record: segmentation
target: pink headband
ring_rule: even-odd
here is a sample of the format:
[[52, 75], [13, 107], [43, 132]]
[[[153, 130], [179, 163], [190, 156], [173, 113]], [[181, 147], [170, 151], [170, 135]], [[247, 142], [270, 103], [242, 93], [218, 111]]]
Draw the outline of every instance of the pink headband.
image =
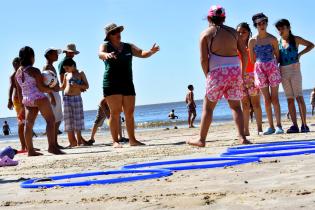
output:
[[215, 5], [211, 6], [209, 11], [208, 13], [208, 17], [215, 17], [213, 16], [221, 17], [225, 17], [225, 10], [222, 6], [218, 5]]

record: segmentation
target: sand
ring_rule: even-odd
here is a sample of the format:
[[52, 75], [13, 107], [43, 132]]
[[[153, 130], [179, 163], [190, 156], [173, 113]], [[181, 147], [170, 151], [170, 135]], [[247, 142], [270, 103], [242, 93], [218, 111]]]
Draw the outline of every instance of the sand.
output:
[[[34, 140], [34, 145], [42, 150], [45, 156], [35, 157], [28, 157], [24, 154], [18, 155], [14, 158], [19, 161], [19, 166], [0, 168], [0, 209], [128, 209], [277, 209], [314, 209], [315, 201], [315, 155], [307, 155], [271, 158], [262, 159], [262, 163], [252, 163], [230, 167], [176, 172], [171, 176], [157, 179], [108, 185], [96, 185], [85, 187], [76, 187], [64, 188], [58, 187], [47, 189], [22, 189], [19, 185], [21, 180], [29, 178], [71, 173], [117, 169], [126, 164], [162, 160], [169, 160], [196, 157], [216, 157], [230, 146], [237, 145], [235, 125], [231, 122], [210, 127], [206, 148], [197, 148], [187, 145], [184, 141], [198, 136], [199, 128], [190, 129], [184, 128], [166, 130], [160, 129], [137, 132], [137, 138], [148, 145], [143, 147], [130, 147], [126, 145], [121, 149], [115, 149], [109, 146], [110, 138], [108, 133], [97, 135], [96, 144], [92, 147], [81, 147], [65, 150], [67, 155], [57, 156], [47, 153], [47, 140]], [[289, 134], [265, 136], [257, 136], [254, 129], [255, 125], [251, 124], [251, 135], [249, 139], [255, 143], [296, 140], [314, 139], [315, 125], [310, 127], [314, 131], [306, 134]], [[19, 142], [0, 142], [0, 148], [10, 145], [15, 148], [19, 147]], [[67, 145], [67, 140], [63, 138], [58, 141], [63, 145]], [[289, 127], [289, 122], [284, 122], [284, 128]], [[315, 122], [314, 117], [311, 122]]]

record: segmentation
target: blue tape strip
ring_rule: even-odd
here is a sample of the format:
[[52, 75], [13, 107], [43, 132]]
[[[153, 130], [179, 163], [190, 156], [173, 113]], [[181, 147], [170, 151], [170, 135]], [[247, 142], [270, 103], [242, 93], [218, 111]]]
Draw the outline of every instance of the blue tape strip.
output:
[[242, 154], [249, 153], [266, 152], [272, 151], [289, 150], [306, 149], [315, 149], [315, 145], [308, 144], [310, 145], [305, 144], [305, 145], [298, 144], [296, 145], [281, 146], [275, 147], [264, 147], [260, 148], [246, 149], [242, 149], [228, 150], [228, 153], [233, 154]]
[[162, 169], [149, 169], [147, 170], [121, 170], [107, 171], [91, 172], [85, 173], [71, 174], [55, 176], [47, 177], [53, 181], [68, 179], [86, 177], [105, 175], [122, 174], [146, 173], [153, 173], [146, 175], [139, 175], [130, 177], [118, 178], [106, 179], [98, 180], [80, 181], [76, 182], [58, 183], [36, 183], [42, 179], [32, 179], [22, 182], [20, 186], [23, 188], [49, 188], [57, 186], [65, 187], [82, 186], [87, 186], [95, 184], [109, 184], [126, 182], [142, 180], [158, 178], [172, 175], [172, 172], [170, 170]]
[[[138, 164], [127, 165], [122, 168], [125, 169], [135, 169], [148, 167], [159, 166], [163, 166], [162, 169], [168, 169], [174, 171], [184, 170], [203, 169], [222, 167], [230, 166], [248, 163], [253, 162], [258, 162], [260, 158], [254, 157], [247, 158], [237, 157], [221, 157], [217, 158], [209, 158], [189, 159], [175, 160], [169, 161], [153, 162]], [[213, 161], [230, 161], [228, 162], [219, 163], [207, 164], [197, 165], [181, 166], [167, 167], [163, 167], [166, 165], [170, 165], [188, 163], [209, 162]]]
[[250, 157], [267, 158], [274, 157], [289, 156], [300, 155], [309, 154], [313, 154], [315, 153], [315, 149], [310, 149], [312, 150], [306, 150], [290, 152], [274, 153], [256, 154], [242, 153], [238, 154], [227, 152], [220, 155], [223, 157], [231, 157], [229, 156], [238, 157]]
[[288, 141], [282, 142], [264, 143], [251, 145], [241, 146], [229, 148], [228, 147], [227, 151], [247, 149], [255, 148], [268, 147], [278, 146], [285, 145], [283, 146], [292, 145], [301, 145], [305, 144], [310, 145], [314, 145], [315, 147], [315, 142], [314, 140], [300, 141], [296, 140], [298, 141]]

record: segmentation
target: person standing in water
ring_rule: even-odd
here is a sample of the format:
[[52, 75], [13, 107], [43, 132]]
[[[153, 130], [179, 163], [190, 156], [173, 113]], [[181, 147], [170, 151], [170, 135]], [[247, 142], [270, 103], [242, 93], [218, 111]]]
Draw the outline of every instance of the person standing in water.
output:
[[[298, 36], [292, 35], [290, 23], [287, 19], [282, 19], [274, 23], [279, 32], [280, 38], [279, 42], [280, 60], [279, 58], [283, 89], [287, 98], [288, 108], [293, 125], [287, 130], [287, 133], [309, 132], [310, 131], [306, 121], [306, 107], [303, 95], [302, 84], [302, 77], [300, 67], [300, 60], [301, 56], [305, 54], [314, 48], [314, 44], [313, 43]], [[297, 102], [299, 107], [302, 124], [300, 131], [297, 123], [295, 103], [294, 104], [295, 98]], [[299, 52], [298, 48], [301, 45], [306, 46], [306, 48]]]
[[[281, 112], [279, 100], [278, 95], [279, 89], [279, 85], [281, 82], [281, 77], [278, 65], [279, 51], [277, 38], [267, 32], [268, 17], [262, 13], [257, 13], [252, 18], [254, 26], [258, 30], [258, 34], [257, 34], [250, 39], [249, 44], [250, 57], [251, 61], [255, 63], [254, 71], [255, 75], [255, 84], [260, 90], [264, 98], [265, 103], [265, 107], [268, 120], [269, 126], [263, 133], [265, 135], [276, 134], [280, 134], [284, 133], [281, 123]], [[275, 128], [273, 121], [273, 117], [272, 106], [274, 109], [277, 124]]]
[[[249, 129], [249, 122], [251, 114], [251, 111], [253, 108], [255, 116], [257, 125], [257, 128], [258, 134], [262, 133], [262, 112], [260, 102], [260, 90], [255, 85], [254, 68], [254, 64], [250, 61], [252, 60], [248, 59], [247, 67], [245, 72], [244, 73], [243, 77], [244, 87], [243, 92], [244, 90], [244, 95], [242, 99], [242, 104], [244, 119], [244, 131], [246, 136], [250, 136]], [[248, 23], [243, 22], [238, 25], [236, 29], [239, 34], [240, 39], [245, 43], [245, 46], [248, 46], [248, 43], [251, 36], [251, 30]], [[249, 50], [247, 47], [247, 53], [249, 58]]]
[[[241, 144], [247, 144], [251, 143], [246, 138], [244, 131], [244, 124], [243, 115], [240, 102], [243, 96], [242, 85], [243, 85], [242, 74], [247, 68], [247, 62], [248, 58], [244, 41], [241, 40], [236, 30], [223, 24], [226, 16], [224, 8], [220, 6], [211, 6], [207, 18], [209, 25], [207, 29], [201, 33], [200, 42], [200, 54], [201, 64], [206, 80], [206, 95], [204, 99], [200, 133], [198, 140], [189, 140], [187, 143], [194, 146], [205, 147], [207, 134], [212, 120], [214, 108], [215, 108], [217, 103], [223, 96], [227, 99], [233, 115], [238, 132], [239, 140]], [[238, 52], [241, 54], [242, 59], [242, 63], [241, 67]]]
[[188, 85], [188, 92], [186, 96], [186, 102], [188, 110], [188, 122], [189, 128], [194, 128], [194, 126], [193, 124], [196, 117], [196, 105], [194, 99], [194, 95], [193, 91], [194, 89], [193, 85]]
[[125, 28], [112, 23], [105, 26], [105, 43], [102, 43], [99, 48], [99, 58], [104, 61], [105, 67], [105, 71], [103, 81], [103, 95], [106, 99], [110, 110], [110, 117], [109, 124], [111, 133], [113, 140], [113, 147], [123, 147], [119, 142], [119, 120], [121, 111], [123, 110], [125, 115], [127, 131], [128, 133], [130, 146], [139, 146], [144, 144], [138, 141], [135, 136], [134, 114], [135, 106], [135, 98], [136, 94], [133, 82], [132, 67], [132, 60], [133, 56], [141, 58], [147, 58], [157, 53], [160, 49], [158, 45], [154, 44], [150, 50], [143, 50], [130, 43], [125, 43], [121, 41], [121, 33]]

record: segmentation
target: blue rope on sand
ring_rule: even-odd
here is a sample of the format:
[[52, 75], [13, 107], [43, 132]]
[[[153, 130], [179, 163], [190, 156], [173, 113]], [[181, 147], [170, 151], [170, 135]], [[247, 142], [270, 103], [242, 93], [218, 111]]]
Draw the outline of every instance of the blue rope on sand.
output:
[[[292, 141], [290, 142], [280, 142], [261, 144], [243, 146], [228, 148], [226, 153], [221, 154], [221, 157], [200, 158], [190, 159], [173, 160], [169, 161], [151, 162], [138, 164], [134, 164], [123, 166], [122, 170], [104, 171], [83, 173], [53, 176], [46, 178], [37, 178], [28, 180], [21, 183], [21, 188], [48, 188], [58, 186], [64, 187], [83, 186], [87, 186], [95, 184], [110, 184], [159, 178], [172, 175], [172, 171], [186, 170], [203, 169], [223, 167], [255, 162], [259, 162], [261, 158], [287, 156], [309, 154], [315, 153], [315, 141]], [[51, 182], [59, 180], [87, 177], [93, 177], [103, 175], [126, 174], [135, 174], [138, 173], [151, 173], [147, 175], [136, 175], [136, 176], [108, 179], [94, 180], [60, 183], [40, 183], [50, 181]], [[192, 165], [180, 166], [166, 166], [169, 165], [183, 164], [188, 162]], [[195, 163], [204, 163], [206, 162], [216, 162], [216, 163], [200, 164]], [[277, 151], [287, 151], [280, 153], [273, 153]], [[139, 168], [150, 168], [143, 170], [139, 170]], [[269, 153], [258, 154], [256, 153], [269, 152]], [[225, 161], [218, 164], [218, 161]], [[158, 166], [163, 166], [161, 167], [156, 168]], [[148, 167], [154, 167], [153, 169]]]
[[[172, 172], [170, 170], [162, 169], [151, 169], [147, 170], [122, 170], [104, 171], [94, 172], [82, 173], [62, 175], [56, 176], [52, 176], [45, 178], [37, 178], [28, 180], [21, 183], [21, 188], [49, 188], [58, 186], [63, 187], [83, 186], [87, 186], [95, 184], [110, 184], [126, 182], [141, 180], [152, 179], [168, 176], [172, 175]], [[57, 183], [39, 183], [44, 182], [50, 181], [51, 182], [61, 180], [77, 178], [88, 177], [93, 177], [103, 175], [126, 174], [135, 174], [135, 173], [139, 174], [140, 173], [151, 173], [147, 175], [138, 175], [129, 177], [117, 178], [108, 179], [94, 180], [79, 181], [75, 182]]]

